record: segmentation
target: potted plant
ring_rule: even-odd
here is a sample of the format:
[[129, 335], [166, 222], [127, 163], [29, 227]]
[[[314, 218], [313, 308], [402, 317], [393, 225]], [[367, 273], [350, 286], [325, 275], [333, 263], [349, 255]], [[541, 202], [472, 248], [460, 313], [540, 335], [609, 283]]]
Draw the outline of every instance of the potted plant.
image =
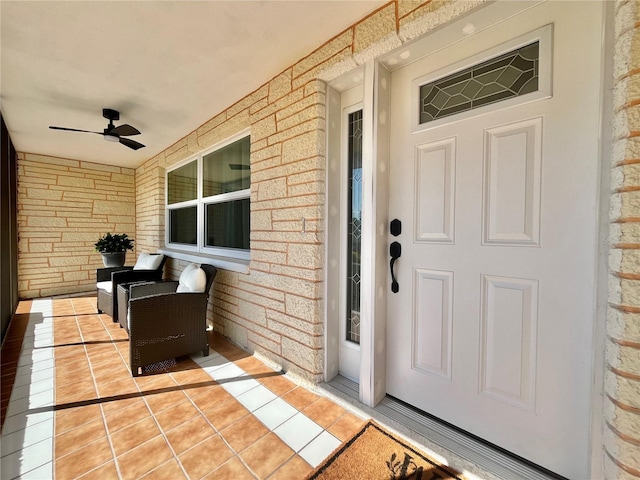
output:
[[99, 238], [99, 239], [95, 244], [95, 250], [100, 253], [101, 253], [103, 261], [105, 267], [119, 267], [124, 265], [126, 258], [126, 251], [133, 249], [134, 240], [129, 238], [127, 234], [114, 234], [108, 233]]

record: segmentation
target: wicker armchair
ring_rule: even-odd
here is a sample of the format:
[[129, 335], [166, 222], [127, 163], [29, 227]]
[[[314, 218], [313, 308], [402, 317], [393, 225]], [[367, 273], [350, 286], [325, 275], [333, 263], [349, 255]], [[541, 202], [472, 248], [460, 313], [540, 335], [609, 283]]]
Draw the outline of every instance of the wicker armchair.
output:
[[[97, 307], [98, 313], [104, 313], [111, 316], [114, 322], [118, 320], [117, 297], [117, 288], [119, 284], [140, 281], [157, 281], [162, 280], [163, 274], [163, 268], [167, 258], [164, 255], [159, 266], [155, 270], [138, 269], [134, 269], [134, 266], [127, 266], [96, 269], [97, 287]], [[160, 254], [148, 254], [151, 255], [162, 255]]]
[[[170, 281], [151, 283], [138, 283], [129, 285], [128, 292], [123, 287], [119, 291], [122, 301], [124, 294], [128, 293], [127, 325], [129, 334], [130, 358], [130, 365], [133, 376], [137, 376], [141, 367], [200, 351], [207, 357], [209, 350], [206, 329], [206, 316], [209, 293], [217, 270], [214, 266], [202, 264], [200, 268], [206, 273], [206, 286], [203, 293], [177, 293], [178, 282]], [[125, 315], [122, 304], [120, 306], [121, 316]]]

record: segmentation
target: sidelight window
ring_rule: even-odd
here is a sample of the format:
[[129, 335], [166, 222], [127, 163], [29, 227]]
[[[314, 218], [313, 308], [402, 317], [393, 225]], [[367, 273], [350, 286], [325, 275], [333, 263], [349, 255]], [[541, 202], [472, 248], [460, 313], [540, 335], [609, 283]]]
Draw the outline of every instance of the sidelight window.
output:
[[348, 114], [348, 193], [347, 242], [347, 305], [346, 340], [359, 344], [360, 338], [361, 257], [362, 187], [362, 109]]

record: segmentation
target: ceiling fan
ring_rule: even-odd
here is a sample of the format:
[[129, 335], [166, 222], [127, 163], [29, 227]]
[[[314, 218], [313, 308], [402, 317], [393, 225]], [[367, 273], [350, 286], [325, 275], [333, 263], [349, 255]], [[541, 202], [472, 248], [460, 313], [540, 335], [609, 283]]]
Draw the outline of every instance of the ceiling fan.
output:
[[142, 144], [126, 137], [140, 134], [140, 131], [128, 124], [124, 124], [116, 127], [113, 123], [114, 120], [119, 120], [120, 116], [118, 111], [106, 108], [103, 111], [103, 117], [109, 120], [108, 126], [101, 132], [96, 132], [85, 130], [62, 127], [54, 126], [49, 126], [50, 129], [99, 134], [103, 136], [105, 140], [113, 142], [118, 142], [134, 150], [137, 150], [146, 146]]

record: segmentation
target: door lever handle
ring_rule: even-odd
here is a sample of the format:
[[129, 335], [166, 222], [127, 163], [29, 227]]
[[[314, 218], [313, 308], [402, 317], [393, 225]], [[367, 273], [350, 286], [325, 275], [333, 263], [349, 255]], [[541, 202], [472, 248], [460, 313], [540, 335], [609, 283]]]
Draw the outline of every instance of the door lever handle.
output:
[[393, 293], [397, 293], [399, 290], [399, 285], [395, 276], [394, 269], [394, 265], [397, 259], [401, 257], [401, 243], [395, 241], [390, 244], [390, 254], [391, 258], [390, 263], [390, 268], [392, 280], [391, 289]]

